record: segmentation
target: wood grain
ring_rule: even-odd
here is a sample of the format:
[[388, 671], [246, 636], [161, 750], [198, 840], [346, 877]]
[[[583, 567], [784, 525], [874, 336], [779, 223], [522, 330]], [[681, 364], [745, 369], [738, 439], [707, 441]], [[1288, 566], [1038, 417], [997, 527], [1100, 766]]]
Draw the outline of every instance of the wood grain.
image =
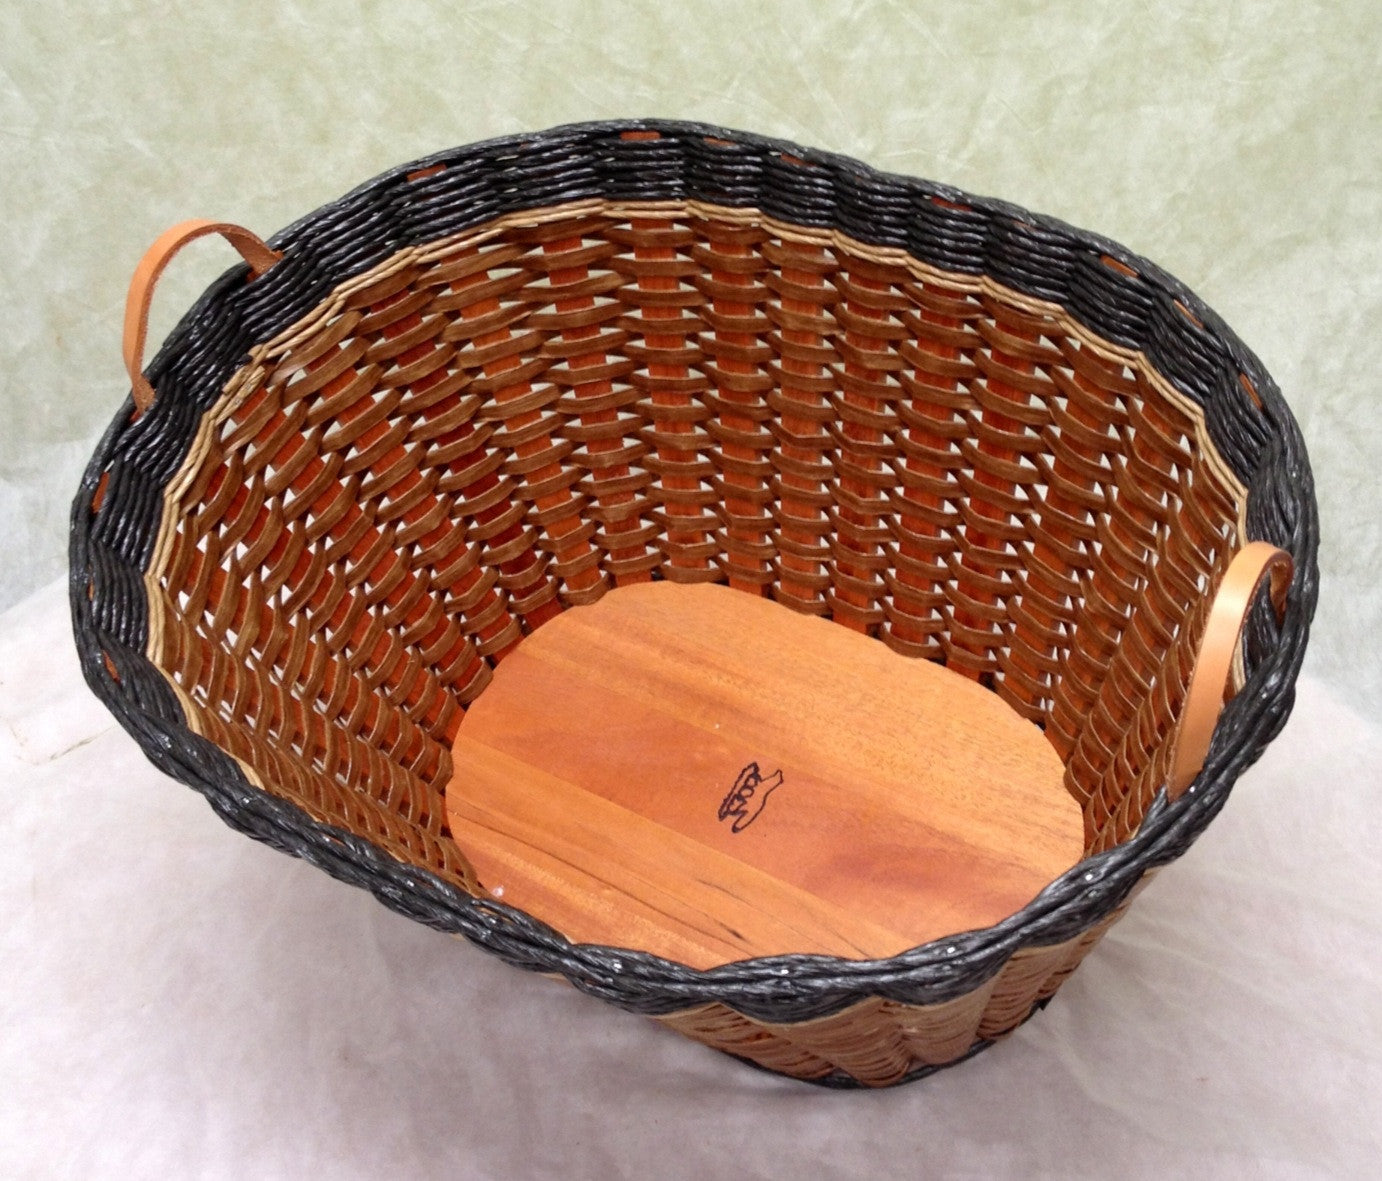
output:
[[[446, 799], [450, 827], [485, 887], [579, 941], [638, 947], [702, 968], [753, 955], [813, 952], [878, 959], [945, 935], [993, 924], [1017, 910], [1083, 855], [1080, 808], [1063, 787], [1063, 765], [1039, 729], [981, 686], [934, 663], [903, 658], [863, 635], [724, 586], [656, 583], [623, 587], [547, 622], [507, 656], [460, 726]], [[757, 763], [759, 782], [725, 806], [745, 768]]]

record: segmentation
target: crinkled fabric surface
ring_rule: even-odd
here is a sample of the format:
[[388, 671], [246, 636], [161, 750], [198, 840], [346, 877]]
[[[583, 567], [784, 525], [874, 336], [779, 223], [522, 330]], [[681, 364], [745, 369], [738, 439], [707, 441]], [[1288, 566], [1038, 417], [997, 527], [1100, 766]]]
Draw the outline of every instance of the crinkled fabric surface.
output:
[[1157, 878], [1042, 1014], [976, 1060], [891, 1092], [829, 1092], [765, 1074], [386, 911], [372, 897], [230, 832], [194, 793], [163, 777], [86, 691], [68, 648], [64, 587], [54, 584], [0, 616], [0, 1064], [0, 1176], [619, 1178], [1011, 1176], [1108, 1177], [1373, 1177], [1382, 1147], [1382, 878], [1376, 817], [1382, 812], [1382, 732], [1318, 680], [1303, 679], [1295, 717], [1194, 848]]
[[[1382, 696], [1382, 419], [1376, 388], [1382, 365], [1382, 29], [1374, 1], [1144, 4], [813, 2], [550, 3], [297, 0], [184, 7], [94, 0], [86, 5], [4, 5], [0, 20], [0, 607], [19, 603], [0, 624], [0, 1050], [0, 1175], [337, 1175], [566, 1176], [964, 1173], [1364, 1175], [1382, 1119], [1379, 815]], [[309, 869], [230, 835], [191, 794], [156, 775], [80, 686], [57, 590], [19, 601], [65, 569], [65, 515], [83, 463], [127, 390], [117, 351], [125, 283], [142, 250], [166, 225], [190, 216], [227, 217], [267, 234], [383, 169], [442, 147], [573, 120], [648, 114], [701, 119], [790, 138], [1008, 199], [1117, 238], [1197, 289], [1262, 357], [1299, 417], [1316, 472], [1322, 515], [1321, 604], [1296, 717], [1193, 852], [1158, 881], [1048, 1010], [997, 1050], [928, 1082], [883, 1095], [828, 1095], [763, 1076], [412, 925]], [[222, 243], [202, 241], [169, 269], [154, 305], [153, 341], [233, 258]]]

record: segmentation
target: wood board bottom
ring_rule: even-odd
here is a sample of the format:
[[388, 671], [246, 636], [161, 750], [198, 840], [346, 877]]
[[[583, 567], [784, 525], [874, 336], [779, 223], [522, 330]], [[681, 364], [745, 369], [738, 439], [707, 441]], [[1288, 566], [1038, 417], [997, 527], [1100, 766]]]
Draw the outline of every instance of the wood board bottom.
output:
[[1063, 789], [1063, 765], [1041, 732], [983, 687], [939, 665], [900, 657], [875, 640], [725, 586], [657, 582], [614, 589], [593, 605], [565, 611], [526, 638], [503, 662], [460, 726], [446, 798], [450, 829], [487, 889], [579, 941], [638, 948], [701, 968], [752, 956], [800, 952], [881, 959], [942, 936], [993, 924], [1018, 910], [1084, 854], [1079, 806]]

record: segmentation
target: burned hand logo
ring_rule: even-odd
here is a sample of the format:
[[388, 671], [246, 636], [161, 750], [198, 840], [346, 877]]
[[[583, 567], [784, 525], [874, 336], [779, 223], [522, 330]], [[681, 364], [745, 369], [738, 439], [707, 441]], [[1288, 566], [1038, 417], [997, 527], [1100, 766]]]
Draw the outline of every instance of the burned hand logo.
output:
[[783, 783], [782, 771], [778, 770], [764, 777], [757, 762], [751, 762], [741, 770], [733, 786], [720, 805], [718, 815], [720, 822], [732, 819], [731, 833], [739, 833], [760, 815], [770, 794]]

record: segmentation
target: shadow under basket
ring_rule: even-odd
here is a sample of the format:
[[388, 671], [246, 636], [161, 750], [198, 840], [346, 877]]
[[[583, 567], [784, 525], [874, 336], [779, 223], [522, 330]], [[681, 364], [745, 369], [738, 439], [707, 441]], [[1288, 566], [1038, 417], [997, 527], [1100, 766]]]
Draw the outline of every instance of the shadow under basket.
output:
[[[133, 392], [99, 445], [73, 507], [70, 593], [86, 680], [160, 769], [201, 791], [230, 825], [367, 889], [396, 910], [764, 1068], [829, 1085], [893, 1085], [965, 1058], [1013, 1030], [1052, 995], [1153, 873], [1188, 848], [1287, 717], [1317, 593], [1317, 522], [1310, 471], [1296, 424], [1258, 360], [1178, 282], [1115, 244], [1006, 204], [741, 132], [674, 122], [584, 124], [462, 148], [388, 172], [264, 242], [234, 225], [188, 222], [158, 239], [132, 282], [124, 346]], [[212, 285], [141, 373], [149, 300], [162, 267], [185, 242], [217, 230], [247, 259]]]

